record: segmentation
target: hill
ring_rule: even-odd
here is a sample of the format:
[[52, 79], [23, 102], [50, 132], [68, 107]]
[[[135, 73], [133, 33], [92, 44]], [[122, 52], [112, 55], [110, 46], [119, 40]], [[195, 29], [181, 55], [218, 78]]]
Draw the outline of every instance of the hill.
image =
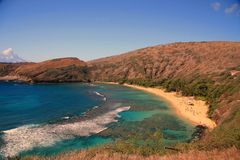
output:
[[165, 78], [190, 78], [193, 76], [203, 75], [208, 76], [217, 76], [222, 73], [234, 71], [234, 67], [239, 67], [240, 63], [239, 61], [240, 57], [240, 43], [236, 42], [191, 42], [183, 43], [175, 43], [150, 47], [141, 49], [131, 52], [116, 56], [89, 61], [88, 63], [92, 68], [92, 79], [97, 80], [111, 80], [113, 81], [118, 80], [138, 78], [142, 78], [146, 79], [157, 80]]
[[39, 83], [42, 82], [84, 82], [88, 81], [87, 71], [87, 67], [86, 63], [76, 58], [60, 58], [37, 63], [13, 64], [4, 63], [6, 64], [0, 64], [0, 76], [1, 74], [3, 80], [7, 79], [8, 80], [15, 80], [31, 82]]

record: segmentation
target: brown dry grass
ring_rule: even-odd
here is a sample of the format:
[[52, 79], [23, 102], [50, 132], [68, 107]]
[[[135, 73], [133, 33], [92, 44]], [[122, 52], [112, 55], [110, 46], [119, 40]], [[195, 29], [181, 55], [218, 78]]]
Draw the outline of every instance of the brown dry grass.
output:
[[162, 156], [154, 155], [156, 156], [145, 157], [137, 155], [125, 155], [117, 153], [97, 153], [86, 150], [87, 151], [74, 152], [66, 154], [62, 154], [55, 157], [47, 158], [35, 157], [31, 157], [24, 159], [27, 160], [240, 160], [240, 150], [239, 150], [234, 147], [221, 151], [216, 150], [210, 151], [198, 151], [194, 150], [187, 153], [181, 153]]
[[140, 79], [150, 79], [154, 81], [157, 80], [173, 78], [190, 78], [196, 75], [204, 76], [205, 75], [212, 76], [219, 73], [228, 72], [228, 68], [235, 67], [240, 65], [239, 61], [240, 57], [240, 42], [182, 42], [180, 43], [173, 43], [165, 45], [160, 45], [141, 49], [119, 55], [103, 58], [98, 59], [87, 62], [89, 70], [89, 74], [91, 74], [91, 79], [99, 81], [114, 81], [118, 82], [118, 80], [139, 78]]

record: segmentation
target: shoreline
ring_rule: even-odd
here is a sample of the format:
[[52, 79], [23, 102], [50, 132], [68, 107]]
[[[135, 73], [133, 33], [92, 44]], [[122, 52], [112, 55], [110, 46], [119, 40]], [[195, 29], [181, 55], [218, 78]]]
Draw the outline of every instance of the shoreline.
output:
[[[162, 89], [158, 88], [145, 87], [136, 85], [122, 84], [124, 86], [144, 91], [155, 95], [159, 97], [165, 101], [165, 102], [169, 103], [171, 108], [178, 116], [184, 120], [185, 120], [194, 125], [200, 125], [205, 126], [210, 129], [212, 129], [216, 127], [216, 123], [208, 117], [208, 110], [209, 108], [205, 101], [199, 100], [194, 99], [194, 97], [190, 97], [182, 96], [175, 92], [166, 92]], [[98, 83], [107, 84], [122, 85], [121, 84], [114, 82], [101, 82], [100, 83], [99, 81], [94, 83]]]
[[[155, 95], [159, 97], [165, 101], [170, 104], [170, 106], [179, 117], [185, 120], [194, 125], [200, 125], [208, 127], [206, 128], [212, 129], [216, 127], [216, 123], [212, 120], [209, 118], [207, 113], [209, 108], [205, 101], [199, 100], [194, 99], [194, 97], [188, 97], [177, 94], [177, 92], [166, 92], [162, 89], [158, 88], [144, 87], [135, 85], [123, 84], [123, 86], [129, 87], [135, 89], [141, 90]], [[120, 84], [113, 82], [104, 82], [102, 83], [109, 84]]]
[[194, 97], [187, 97], [179, 95], [175, 92], [166, 92], [162, 89], [156, 88], [149, 88], [135, 85], [123, 84], [124, 86], [144, 91], [151, 93], [163, 99], [168, 102], [175, 112], [179, 117], [184, 119], [195, 125], [200, 125], [208, 127], [210, 129], [212, 129], [216, 127], [216, 123], [208, 117], [207, 113], [208, 111], [208, 107], [205, 102], [206, 101], [199, 100], [195, 100]]

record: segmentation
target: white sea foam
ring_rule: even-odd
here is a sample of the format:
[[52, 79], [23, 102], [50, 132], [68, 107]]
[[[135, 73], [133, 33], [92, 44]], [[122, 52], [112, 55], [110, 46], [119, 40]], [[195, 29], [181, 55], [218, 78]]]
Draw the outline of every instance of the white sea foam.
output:
[[95, 94], [101, 97], [103, 97], [103, 100], [106, 101], [107, 101], [107, 100], [106, 96], [96, 91], [94, 91]]
[[40, 126], [42, 125], [27, 125], [13, 129], [2, 132], [4, 133], [3, 138], [6, 144], [0, 149], [0, 154], [2, 154], [6, 157], [11, 157], [16, 156], [20, 152], [24, 151], [29, 150], [35, 147], [45, 147], [53, 145], [57, 142], [63, 140], [71, 139], [77, 136], [87, 136], [98, 133], [106, 129], [106, 125], [112, 122], [117, 122], [116, 118], [118, 117], [118, 113], [131, 109], [128, 105], [127, 107], [121, 107], [114, 110], [108, 112], [93, 119], [78, 122], [63, 124], [51, 124]]
[[100, 106], [94, 106], [93, 109], [96, 109]]
[[96, 91], [94, 91], [95, 94], [102, 97], [106, 97], [104, 95]]
[[62, 119], [66, 120], [70, 118], [69, 116], [64, 116], [66, 117], [62, 117]]

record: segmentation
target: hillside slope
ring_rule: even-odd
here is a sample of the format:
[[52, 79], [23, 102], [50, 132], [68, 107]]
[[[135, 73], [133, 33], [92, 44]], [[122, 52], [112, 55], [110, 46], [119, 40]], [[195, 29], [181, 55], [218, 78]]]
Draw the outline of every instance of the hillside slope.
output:
[[99, 152], [95, 153], [90, 151], [85, 151], [75, 152], [67, 154], [60, 154], [60, 155], [49, 158], [35, 157], [29, 157], [22, 160], [67, 160], [65, 159], [72, 160], [229, 160], [227, 159], [235, 160], [239, 160], [240, 152], [240, 151], [234, 147], [228, 149], [224, 151], [219, 151], [215, 150], [211, 151], [192, 151], [185, 153], [178, 153], [166, 155], [165, 156], [153, 155], [149, 157], [147, 157], [139, 155], [135, 155], [117, 154], [103, 152]]
[[230, 72], [229, 68], [239, 67], [240, 63], [240, 43], [236, 42], [189, 42], [187, 43], [175, 43], [145, 48], [124, 54], [116, 56], [94, 60], [87, 63], [92, 67], [92, 71], [91, 69], [92, 79], [97, 80], [117, 80], [138, 78], [142, 78], [156, 80], [167, 78], [181, 77], [182, 78], [187, 77], [191, 77], [195, 75], [205, 75], [220, 74], [224, 72]]
[[32, 82], [38, 82], [36, 83], [43, 82], [84, 82], [88, 81], [87, 71], [87, 67], [86, 63], [82, 61], [77, 58], [60, 58], [37, 63], [13, 64], [0, 64], [0, 74], [3, 80], [5, 75], [9, 79]]

